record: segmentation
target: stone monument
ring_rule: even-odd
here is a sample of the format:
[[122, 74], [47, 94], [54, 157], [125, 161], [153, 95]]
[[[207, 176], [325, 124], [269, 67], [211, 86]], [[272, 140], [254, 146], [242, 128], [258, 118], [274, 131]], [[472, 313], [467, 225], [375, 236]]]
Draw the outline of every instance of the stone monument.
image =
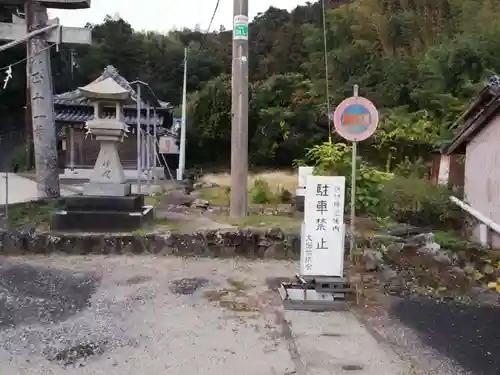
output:
[[[144, 206], [144, 196], [131, 194], [131, 184], [127, 182], [118, 153], [117, 144], [123, 140], [129, 128], [123, 120], [123, 105], [133, 102], [130, 92], [122, 87], [111, 78], [107, 79], [79, 88], [81, 95], [93, 102], [94, 110], [94, 117], [86, 123], [87, 134], [93, 137], [100, 142], [100, 150], [89, 182], [84, 186], [83, 195], [61, 199], [61, 209], [53, 216], [52, 229], [57, 230], [112, 231], [126, 231], [140, 228], [153, 214], [151, 206]], [[105, 108], [114, 108], [115, 116], [109, 116]]]

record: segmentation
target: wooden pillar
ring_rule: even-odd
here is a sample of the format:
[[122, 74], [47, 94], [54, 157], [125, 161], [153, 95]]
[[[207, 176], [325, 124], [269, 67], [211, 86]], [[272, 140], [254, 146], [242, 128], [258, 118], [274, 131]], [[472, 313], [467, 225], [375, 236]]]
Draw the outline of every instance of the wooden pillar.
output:
[[75, 165], [75, 148], [74, 131], [74, 127], [70, 124], [69, 131], [69, 140], [68, 144], [69, 150], [69, 164], [71, 171], [74, 171]]

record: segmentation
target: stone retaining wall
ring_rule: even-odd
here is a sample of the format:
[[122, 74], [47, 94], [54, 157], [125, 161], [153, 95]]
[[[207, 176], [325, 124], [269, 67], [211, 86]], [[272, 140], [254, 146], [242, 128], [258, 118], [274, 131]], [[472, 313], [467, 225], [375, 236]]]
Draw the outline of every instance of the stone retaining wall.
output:
[[62, 253], [72, 255], [99, 254], [145, 254], [210, 257], [235, 257], [283, 259], [298, 260], [300, 255], [300, 236], [286, 234], [278, 229], [263, 231], [257, 231], [246, 229], [237, 230], [215, 230], [185, 234], [147, 234], [143, 235], [123, 234], [73, 234], [37, 233], [33, 231], [6, 231], [0, 232], [0, 253], [5, 255]]

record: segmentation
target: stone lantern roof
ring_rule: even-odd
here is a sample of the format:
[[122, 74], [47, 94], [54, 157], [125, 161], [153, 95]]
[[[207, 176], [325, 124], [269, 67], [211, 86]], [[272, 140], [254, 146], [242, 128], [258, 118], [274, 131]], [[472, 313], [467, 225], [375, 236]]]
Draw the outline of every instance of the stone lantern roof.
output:
[[111, 102], [120, 102], [130, 104], [134, 102], [131, 97], [130, 92], [121, 86], [111, 78], [107, 78], [103, 80], [98, 82], [93, 82], [83, 87], [79, 88], [81, 94], [89, 99], [96, 101]]

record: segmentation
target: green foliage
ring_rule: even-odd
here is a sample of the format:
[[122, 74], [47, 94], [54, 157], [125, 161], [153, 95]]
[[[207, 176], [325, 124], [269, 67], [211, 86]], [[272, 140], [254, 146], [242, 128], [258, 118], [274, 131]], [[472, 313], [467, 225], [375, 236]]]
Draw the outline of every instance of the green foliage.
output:
[[[308, 164], [314, 166], [314, 173], [319, 175], [346, 176], [346, 202], [350, 201], [351, 184], [352, 156], [351, 148], [343, 143], [334, 143], [326, 142], [308, 150], [306, 154], [306, 160]], [[381, 190], [384, 182], [393, 177], [391, 174], [382, 172], [370, 166], [360, 158], [358, 157], [356, 161], [357, 165], [356, 178], [356, 211], [360, 214], [377, 214], [381, 203]]]
[[[407, 172], [396, 176], [390, 173], [382, 172], [369, 165], [359, 157], [357, 161], [356, 188], [356, 211], [358, 215], [371, 215], [385, 221], [403, 222], [419, 226], [429, 226], [433, 228], [458, 228], [462, 222], [463, 212], [449, 201], [449, 196], [453, 194], [446, 188], [433, 185], [424, 179], [420, 178], [418, 166], [415, 166], [408, 162], [404, 165], [399, 165], [396, 169], [400, 172]], [[352, 155], [350, 146], [340, 143], [335, 144], [327, 142], [309, 149], [306, 155], [306, 161], [315, 167], [315, 174], [326, 175], [338, 175], [346, 177], [346, 202], [350, 201], [351, 173], [351, 161]], [[347, 210], [349, 205], [345, 204]]]
[[270, 188], [268, 183], [264, 180], [260, 179], [256, 179], [253, 183], [250, 189], [251, 202], [255, 204], [264, 204], [273, 202], [274, 197], [273, 193]]
[[456, 252], [463, 251], [477, 250], [482, 248], [479, 244], [467, 241], [461, 238], [461, 236], [457, 233], [452, 232], [448, 231], [434, 231], [435, 241], [444, 249]]
[[394, 167], [393, 173], [397, 176], [405, 177], [422, 178], [427, 177], [430, 167], [429, 163], [427, 163], [421, 158], [419, 158], [413, 162], [407, 157]]
[[[443, 0], [437, 1], [369, 0], [329, 1], [326, 21], [330, 110], [351, 93], [353, 84], [360, 84], [360, 93], [375, 103], [381, 112], [380, 127], [370, 141], [360, 143], [360, 153], [373, 166], [388, 172], [401, 171], [407, 159], [412, 163], [421, 158], [423, 164], [429, 161], [431, 147], [450, 136], [450, 127], [482, 86], [485, 77], [500, 71], [499, 2], [491, 0]], [[52, 52], [52, 70], [54, 77], [54, 90], [58, 93], [75, 89], [94, 80], [109, 63], [130, 81], [138, 79], [149, 83], [157, 97], [176, 106], [180, 104], [183, 75], [184, 48], [189, 47], [187, 87], [189, 94], [188, 133], [189, 163], [228, 165], [230, 158], [231, 130], [231, 31], [222, 29], [205, 35], [198, 30], [174, 30], [167, 33], [135, 31], [127, 21], [107, 16], [100, 24], [91, 25], [94, 44], [76, 48], [73, 53], [67, 48]], [[257, 16], [250, 25], [249, 96], [249, 158], [252, 165], [273, 167], [290, 166], [293, 160], [302, 158], [305, 150], [327, 141], [332, 134], [326, 106], [325, 71], [321, 2], [313, 1], [289, 11], [272, 7]], [[22, 122], [25, 97], [25, 69], [19, 64], [0, 102], [0, 112], [3, 118], [1, 131]], [[1, 67], [25, 58], [25, 49], [20, 46], [6, 50], [0, 57]], [[11, 9], [0, 7], [0, 18], [10, 23]]]
[[407, 223], [418, 226], [429, 226], [436, 229], [443, 228], [459, 228], [462, 222], [463, 212], [456, 205], [452, 204], [449, 198], [452, 193], [445, 187], [434, 185], [423, 179], [415, 178], [394, 177], [394, 178], [385, 182], [381, 192], [381, 213], [391, 217], [396, 221]]
[[256, 204], [283, 203], [288, 204], [292, 202], [293, 196], [291, 192], [280, 185], [276, 191], [271, 188], [268, 182], [262, 179], [257, 179], [253, 181], [253, 182], [249, 190], [249, 195], [251, 203]]
[[281, 187], [278, 192], [277, 197], [279, 202], [282, 203], [288, 204], [292, 203], [293, 199], [293, 194], [288, 190], [282, 187]]

